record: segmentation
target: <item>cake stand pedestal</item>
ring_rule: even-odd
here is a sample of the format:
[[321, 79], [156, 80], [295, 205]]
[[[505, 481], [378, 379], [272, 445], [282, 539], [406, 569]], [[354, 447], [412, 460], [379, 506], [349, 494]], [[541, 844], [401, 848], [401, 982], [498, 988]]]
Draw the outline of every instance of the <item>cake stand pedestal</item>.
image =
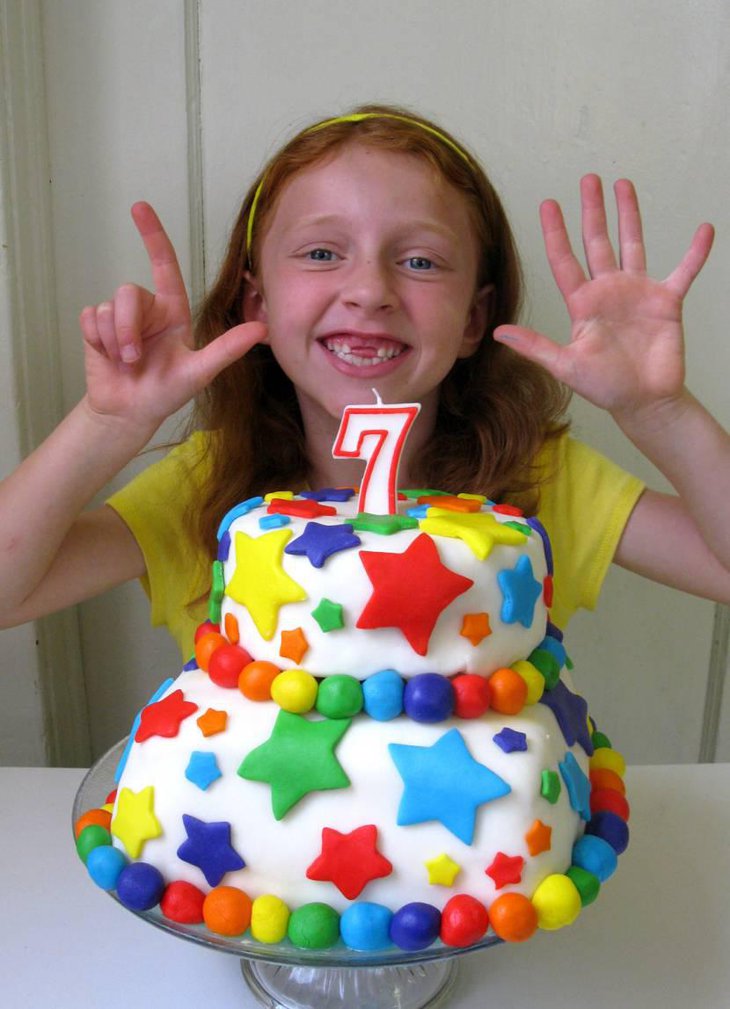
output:
[[[388, 1009], [436, 1009], [444, 1005], [453, 991], [457, 975], [457, 958], [460, 954], [486, 948], [501, 942], [495, 935], [488, 935], [481, 943], [462, 951], [437, 943], [424, 950], [409, 953], [395, 947], [371, 953], [355, 951], [339, 945], [326, 950], [309, 950], [297, 948], [290, 943], [261, 944], [247, 935], [233, 938], [215, 935], [201, 925], [184, 925], [165, 919], [158, 906], [148, 911], [132, 912], [148, 923], [176, 936], [209, 948], [232, 954], [239, 958], [244, 981], [253, 997], [268, 1009]], [[100, 806], [115, 786], [114, 775], [127, 740], [122, 740], [97, 761], [84, 778], [75, 797], [72, 814], [72, 826], [84, 812]]]

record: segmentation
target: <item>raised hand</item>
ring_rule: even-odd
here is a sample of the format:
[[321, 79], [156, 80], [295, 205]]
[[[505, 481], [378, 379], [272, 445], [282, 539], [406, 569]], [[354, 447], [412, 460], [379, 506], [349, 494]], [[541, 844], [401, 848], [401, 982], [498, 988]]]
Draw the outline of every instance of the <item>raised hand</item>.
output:
[[146, 249], [151, 266], [153, 291], [129, 283], [118, 288], [113, 299], [84, 309], [79, 318], [85, 344], [85, 363], [89, 406], [97, 413], [131, 420], [138, 424], [155, 427], [197, 394], [223, 369], [264, 338], [267, 329], [260, 323], [244, 323], [226, 332], [200, 351], [194, 349], [189, 302], [174, 248], [150, 204], [136, 203], [132, 208], [132, 216]]
[[528, 328], [504, 325], [495, 331], [495, 338], [545, 367], [553, 375], [594, 404], [612, 412], [616, 418], [650, 410], [681, 399], [684, 389], [683, 300], [710, 253], [714, 232], [710, 224], [701, 224], [681, 262], [663, 282], [648, 277], [639, 206], [633, 185], [627, 180], [618, 180], [614, 187], [618, 214], [619, 260], [609, 240], [601, 181], [595, 174], [581, 179], [582, 233], [588, 276], [573, 252], [559, 205], [553, 200], [544, 201], [539, 212], [548, 262], [569, 314], [571, 325], [570, 343], [562, 345]]

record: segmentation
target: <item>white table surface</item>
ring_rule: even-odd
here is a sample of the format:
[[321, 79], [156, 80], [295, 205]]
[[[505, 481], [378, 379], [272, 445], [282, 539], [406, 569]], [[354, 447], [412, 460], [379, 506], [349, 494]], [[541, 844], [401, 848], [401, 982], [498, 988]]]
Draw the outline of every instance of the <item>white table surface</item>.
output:
[[[597, 902], [584, 911], [576, 924], [559, 932], [539, 933], [524, 945], [503, 945], [461, 957], [459, 980], [450, 1004], [459, 1009], [558, 1009], [615, 1007], [728, 1009], [730, 996], [730, 764], [630, 768], [627, 773], [632, 839], [615, 876], [605, 884]], [[243, 984], [236, 957], [202, 948], [155, 929], [128, 912], [90, 882], [72, 844], [70, 821], [72, 801], [83, 771], [65, 769], [0, 769], [0, 1005], [8, 1007], [139, 1009], [171, 1007], [253, 1007], [258, 1005]]]

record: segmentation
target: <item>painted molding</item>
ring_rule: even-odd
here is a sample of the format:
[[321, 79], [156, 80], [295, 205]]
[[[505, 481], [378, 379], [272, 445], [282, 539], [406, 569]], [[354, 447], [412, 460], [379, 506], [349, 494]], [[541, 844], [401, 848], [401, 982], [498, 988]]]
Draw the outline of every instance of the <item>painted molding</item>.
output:
[[712, 645], [707, 682], [701, 740], [698, 758], [699, 763], [714, 762], [717, 758], [717, 751], [723, 702], [723, 695], [728, 663], [728, 654], [730, 643], [730, 607], [718, 603], [715, 608]]
[[[44, 439], [59, 422], [63, 413], [52, 240], [51, 174], [48, 149], [41, 3], [37, 0], [26, 0], [22, 3], [3, 3], [0, 9], [0, 65], [2, 69], [2, 117], [3, 155], [0, 166], [3, 176], [4, 211], [9, 242], [8, 269], [0, 281], [0, 293], [8, 299], [12, 329], [9, 339], [13, 362], [20, 454], [27, 454]], [[30, 668], [38, 667], [47, 761], [52, 766], [87, 766], [90, 758], [88, 717], [78, 619], [74, 609], [36, 621], [36, 648], [24, 657]]]

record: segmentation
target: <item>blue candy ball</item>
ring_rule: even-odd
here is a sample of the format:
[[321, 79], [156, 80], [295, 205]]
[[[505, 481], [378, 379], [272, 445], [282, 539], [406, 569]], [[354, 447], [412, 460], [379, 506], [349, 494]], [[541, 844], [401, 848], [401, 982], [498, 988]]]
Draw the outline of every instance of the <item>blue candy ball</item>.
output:
[[609, 843], [601, 838], [586, 833], [573, 847], [572, 856], [572, 863], [597, 876], [601, 883], [605, 882], [615, 871], [617, 867], [617, 857], [616, 853]]
[[362, 951], [372, 951], [386, 948], [391, 945], [390, 926], [393, 915], [389, 908], [376, 903], [366, 902], [358, 902], [350, 905], [343, 913], [340, 920], [340, 933], [343, 941], [349, 948]]
[[403, 906], [394, 913], [390, 925], [390, 937], [393, 943], [405, 950], [413, 951], [425, 948], [432, 944], [439, 936], [441, 921], [441, 913], [435, 906], [421, 902], [413, 902]]
[[363, 705], [366, 713], [372, 718], [379, 721], [389, 721], [400, 715], [403, 709], [404, 682], [397, 672], [391, 669], [386, 669], [378, 672], [368, 678], [362, 683], [363, 697]]
[[119, 876], [122, 870], [127, 864], [127, 859], [121, 851], [109, 845], [102, 845], [92, 850], [89, 854], [86, 864], [89, 875], [95, 884], [105, 890], [111, 890], [116, 889]]
[[599, 811], [593, 815], [586, 827], [586, 834], [597, 836], [610, 844], [617, 855], [625, 851], [629, 842], [629, 828], [625, 821], [615, 813], [608, 811]]
[[161, 898], [165, 885], [162, 875], [156, 867], [143, 862], [137, 862], [126, 866], [120, 872], [117, 883], [117, 895], [121, 903], [129, 909], [137, 911], [147, 910], [155, 906]]
[[455, 702], [454, 690], [449, 680], [440, 674], [432, 673], [423, 673], [415, 676], [406, 683], [404, 694], [404, 707], [407, 715], [415, 721], [429, 724], [444, 721], [452, 714]]

